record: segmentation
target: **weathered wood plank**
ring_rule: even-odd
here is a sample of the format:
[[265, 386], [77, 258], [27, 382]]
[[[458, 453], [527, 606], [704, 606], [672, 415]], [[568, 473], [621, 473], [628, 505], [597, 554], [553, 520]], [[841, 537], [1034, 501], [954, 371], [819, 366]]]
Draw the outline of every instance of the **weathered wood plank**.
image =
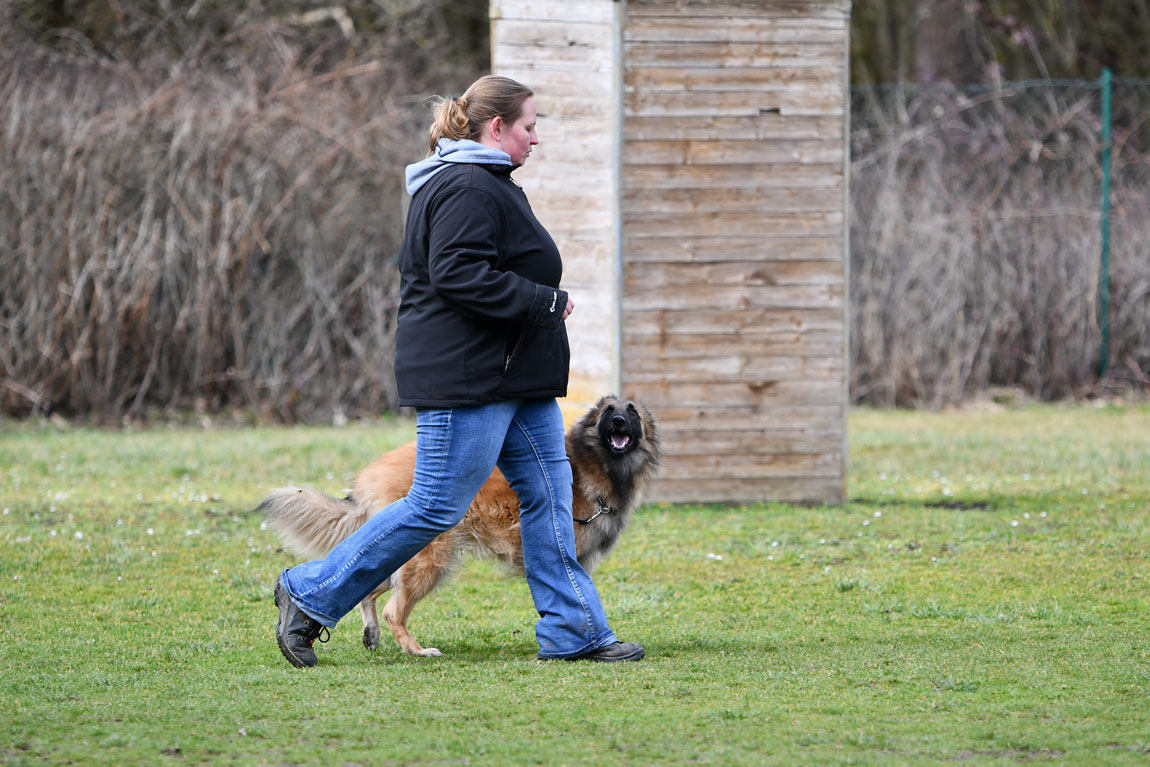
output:
[[[779, 407], [749, 406], [724, 406], [715, 402], [695, 409], [675, 404], [661, 407], [653, 410], [661, 432], [678, 439], [689, 439], [692, 434], [705, 431], [721, 432], [742, 430], [763, 435], [793, 431], [832, 432], [845, 433], [845, 400], [827, 405], [791, 404]], [[639, 399], [650, 405], [643, 398], [643, 387], [633, 387], [624, 380], [624, 390], [630, 397]]]
[[631, 384], [627, 377], [625, 366], [624, 383], [650, 407], [657, 411], [664, 407], [684, 407], [709, 408], [719, 404], [729, 406], [755, 406], [766, 408], [787, 405], [835, 405], [844, 403], [845, 391], [841, 381], [835, 382], [814, 381], [810, 382], [765, 380], [758, 382], [734, 383], [692, 383], [682, 384], [660, 383]]
[[765, 141], [751, 139], [719, 141], [631, 141], [627, 143], [626, 160], [627, 165], [736, 165], [743, 167], [751, 165], [792, 163], [802, 165], [842, 165], [845, 148], [841, 141], [817, 140]]
[[703, 454], [666, 456], [661, 465], [660, 473], [664, 476], [680, 479], [708, 479], [714, 477], [733, 479], [763, 479], [779, 477], [801, 477], [838, 476], [842, 468], [842, 452], [809, 454], [751, 454], [745, 455], [729, 454], [715, 455]]
[[711, 310], [727, 311], [766, 308], [778, 309], [787, 308], [805, 309], [838, 308], [844, 306], [844, 286], [799, 286], [713, 289], [705, 291], [690, 287], [676, 286], [663, 288], [659, 291], [640, 291], [637, 296], [633, 288], [627, 286], [627, 307], [632, 310], [659, 309], [706, 311]]
[[[735, 332], [704, 334], [634, 334], [624, 328], [623, 338], [628, 352], [628, 371], [645, 374], [659, 372], [661, 365], [668, 371], [675, 370], [682, 376], [708, 372], [708, 364], [715, 374], [732, 375], [743, 373], [769, 378], [784, 378], [809, 367], [815, 371], [835, 370], [841, 374], [844, 366], [844, 335], [840, 333], [812, 334], [746, 334]], [[771, 360], [769, 368], [757, 368], [761, 360]]]
[[674, 262], [697, 263], [720, 261], [819, 260], [844, 261], [845, 242], [842, 231], [833, 236], [757, 236], [743, 237], [735, 236], [695, 237], [679, 240], [660, 237], [639, 237], [624, 232], [623, 257], [627, 262]]
[[604, 75], [613, 75], [615, 60], [613, 51], [609, 48], [592, 49], [585, 46], [549, 47], [545, 56], [541, 56], [538, 46], [531, 44], [522, 44], [509, 42], [500, 46], [492, 55], [492, 72], [503, 74], [508, 68], [515, 68], [521, 72], [531, 73], [530, 79], [534, 78], [536, 72], [549, 70], [565, 73], [569, 76]]
[[763, 112], [776, 112], [783, 116], [845, 116], [843, 87], [828, 87], [808, 91], [800, 88], [783, 88], [777, 91], [677, 92], [668, 91], [652, 92], [627, 88], [624, 99], [624, 113], [625, 117], [644, 116], [753, 116]]
[[628, 162], [628, 155], [631, 145], [629, 141], [624, 151], [625, 175], [623, 181], [625, 190], [680, 189], [792, 188], [809, 187], [830, 187], [842, 190], [846, 182], [843, 164], [799, 165], [792, 163], [769, 164], [740, 167], [728, 165], [639, 165]]
[[497, 50], [499, 46], [510, 44], [537, 46], [540, 56], [546, 56], [549, 49], [573, 47], [595, 50], [610, 49], [613, 36], [613, 25], [606, 23], [570, 23], [562, 21], [551, 21], [503, 19], [493, 25], [493, 50]]
[[635, 290], [657, 290], [667, 287], [691, 287], [705, 291], [724, 288], [812, 285], [845, 285], [843, 264], [826, 261], [802, 262], [767, 262], [761, 263], [740, 261], [696, 264], [664, 263], [660, 264], [642, 262], [627, 264], [624, 270], [624, 281], [627, 288]]
[[654, 42], [632, 41], [624, 45], [626, 67], [630, 68], [675, 67], [680, 66], [694, 68], [740, 67], [784, 67], [791, 68], [814, 67], [837, 67], [841, 69], [844, 65], [841, 45], [828, 43], [824, 44], [732, 42]]
[[505, 21], [510, 20], [611, 24], [616, 20], [618, 4], [612, 0], [565, 0], [561, 3], [538, 2], [537, 0], [491, 0], [489, 7], [489, 17], [493, 20]]
[[624, 124], [624, 139], [628, 141], [723, 140], [759, 141], [820, 140], [843, 141], [845, 126], [842, 117], [807, 117], [795, 116], [785, 117], [776, 113], [759, 114], [733, 117], [719, 117], [707, 115], [686, 116], [675, 118], [633, 116]]
[[811, 235], [832, 237], [841, 236], [845, 218], [842, 212], [767, 213], [715, 212], [681, 216], [671, 214], [626, 210], [624, 214], [624, 235], [628, 237], [650, 237], [681, 238], [719, 236], [796, 236]]
[[734, 334], [736, 338], [750, 339], [767, 353], [792, 350], [796, 353], [816, 354], [827, 348], [842, 346], [845, 334], [842, 311], [833, 309], [789, 310], [765, 309], [730, 311], [670, 311], [665, 309], [642, 311], [632, 309], [624, 302], [622, 316], [623, 333], [629, 343], [642, 344], [645, 338], [655, 337], [691, 351], [697, 343], [706, 347], [721, 346], [723, 337]]
[[765, 17], [751, 19], [717, 15], [682, 17], [648, 17], [629, 15], [624, 27], [624, 42], [743, 43], [824, 44], [846, 45], [848, 32], [846, 24], [841, 19], [829, 18], [816, 19], [802, 18]]
[[843, 206], [843, 196], [841, 190], [831, 187], [802, 187], [798, 188], [720, 188], [704, 190], [696, 189], [630, 189], [625, 192], [623, 202], [625, 209], [631, 211], [659, 211], [682, 214], [720, 212], [757, 211], [788, 212], [819, 212], [841, 210]]
[[809, 91], [841, 88], [845, 75], [842, 68], [789, 68], [741, 67], [700, 68], [686, 67], [660, 68], [642, 68], [628, 65], [625, 78], [627, 87], [651, 93], [671, 91], [706, 92], [774, 92], [798, 89]]
[[697, 425], [691, 430], [667, 430], [660, 425], [661, 448], [664, 456], [691, 457], [702, 455], [758, 455], [823, 454], [842, 453], [843, 435], [841, 431], [816, 431], [804, 429], [778, 430], [742, 430], [738, 431], [701, 428]]
[[676, 3], [665, 0], [629, 0], [626, 11], [629, 17], [704, 16], [744, 17], [748, 18], [769, 17], [830, 18], [845, 23], [851, 7], [850, 0], [763, 0], [680, 0]]
[[[823, 375], [827, 370], [840, 377], [845, 373], [844, 350], [844, 337], [831, 335], [808, 337], [737, 334], [715, 335], [694, 334], [683, 336], [634, 335], [624, 331], [622, 341], [627, 351], [627, 370], [634, 384], [658, 382], [653, 376], [666, 374], [670, 382], [704, 382], [711, 380], [730, 383], [765, 378], [784, 380], [809, 369], [816, 369], [813, 375]], [[715, 344], [703, 344], [695, 339], [718, 338]], [[700, 348], [700, 353], [691, 357], [685, 353], [688, 348]], [[792, 364], [791, 360], [810, 360]], [[578, 287], [571, 294], [579, 296]], [[667, 354], [668, 350], [674, 350], [677, 354]], [[684, 343], [682, 339], [690, 339], [691, 343]]]
[[719, 356], [669, 358], [664, 356], [644, 354], [644, 350], [629, 344], [627, 348], [627, 380], [635, 386], [655, 383], [688, 384], [723, 383], [736, 384], [763, 380], [782, 381], [841, 381], [845, 372], [841, 346], [835, 350], [838, 354], [834, 356], [812, 357], [778, 357], [755, 351], [743, 354]]

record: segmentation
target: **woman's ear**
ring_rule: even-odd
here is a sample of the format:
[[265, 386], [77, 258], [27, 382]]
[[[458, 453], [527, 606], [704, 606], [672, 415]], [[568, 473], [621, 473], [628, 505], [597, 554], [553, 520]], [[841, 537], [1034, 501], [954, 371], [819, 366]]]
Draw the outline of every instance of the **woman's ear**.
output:
[[496, 141], [500, 141], [505, 128], [505, 124], [501, 116], [496, 116], [491, 119], [489, 123], [491, 135]]

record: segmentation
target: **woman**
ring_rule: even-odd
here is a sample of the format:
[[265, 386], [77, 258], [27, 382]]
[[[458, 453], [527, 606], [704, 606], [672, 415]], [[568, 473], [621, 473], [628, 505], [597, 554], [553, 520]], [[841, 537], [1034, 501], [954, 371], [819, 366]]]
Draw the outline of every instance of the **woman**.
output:
[[430, 131], [431, 156], [407, 168], [407, 186], [412, 198], [401, 256], [401, 294], [395, 363], [400, 405], [417, 409], [417, 458], [414, 481], [408, 496], [385, 508], [322, 559], [285, 570], [276, 582], [277, 640], [285, 657], [295, 666], [315, 666], [314, 641], [437, 535], [455, 525], [497, 464], [520, 499], [521, 536], [528, 584], [541, 620], [535, 625], [540, 659], [636, 661], [644, 656], [640, 644], [619, 642], [610, 629], [593, 582], [576, 560], [572, 516], [572, 473], [565, 451], [563, 420], [555, 398], [566, 395], [570, 354], [564, 324], [575, 305], [559, 286], [563, 264], [554, 242], [534, 216], [523, 192], [509, 174], [526, 161], [537, 141], [533, 92], [508, 77], [486, 76], [475, 82], [463, 96], [439, 103]]

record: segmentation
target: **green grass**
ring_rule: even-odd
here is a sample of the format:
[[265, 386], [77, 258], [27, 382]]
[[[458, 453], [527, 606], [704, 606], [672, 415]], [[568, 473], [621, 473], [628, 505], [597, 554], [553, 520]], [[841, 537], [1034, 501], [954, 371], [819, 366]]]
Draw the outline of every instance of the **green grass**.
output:
[[1150, 753], [1150, 408], [1033, 407], [997, 413], [852, 412], [850, 502], [842, 508], [647, 506], [595, 577], [619, 636], [643, 642], [649, 650], [643, 663], [610, 665], [535, 662], [534, 616], [526, 586], [482, 562], [470, 562], [450, 584], [416, 608], [411, 628], [424, 644], [447, 652], [445, 659], [404, 658], [389, 640], [373, 655], [361, 647], [355, 613], [319, 649], [318, 669], [289, 668], [275, 645], [270, 587], [276, 572], [294, 563], [251, 511], [269, 487], [296, 480], [338, 493], [359, 465], [413, 433], [405, 422], [339, 429], [163, 430], [117, 432], [9, 424], [0, 431], [0, 687], [5, 710], [0, 731], [0, 764], [473, 765], [811, 764], [1147, 765]]

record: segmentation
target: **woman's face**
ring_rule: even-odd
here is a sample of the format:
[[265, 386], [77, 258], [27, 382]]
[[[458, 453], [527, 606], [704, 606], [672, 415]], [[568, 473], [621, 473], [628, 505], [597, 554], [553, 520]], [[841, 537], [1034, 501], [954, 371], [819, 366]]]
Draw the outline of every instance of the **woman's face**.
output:
[[501, 149], [509, 155], [513, 164], [519, 166], [524, 164], [531, 151], [533, 146], [539, 143], [536, 131], [536, 125], [537, 115], [533, 97], [528, 97], [523, 103], [520, 117], [513, 123], [505, 123], [500, 119], [498, 129], [493, 130], [493, 137], [496, 142], [496, 148]]

